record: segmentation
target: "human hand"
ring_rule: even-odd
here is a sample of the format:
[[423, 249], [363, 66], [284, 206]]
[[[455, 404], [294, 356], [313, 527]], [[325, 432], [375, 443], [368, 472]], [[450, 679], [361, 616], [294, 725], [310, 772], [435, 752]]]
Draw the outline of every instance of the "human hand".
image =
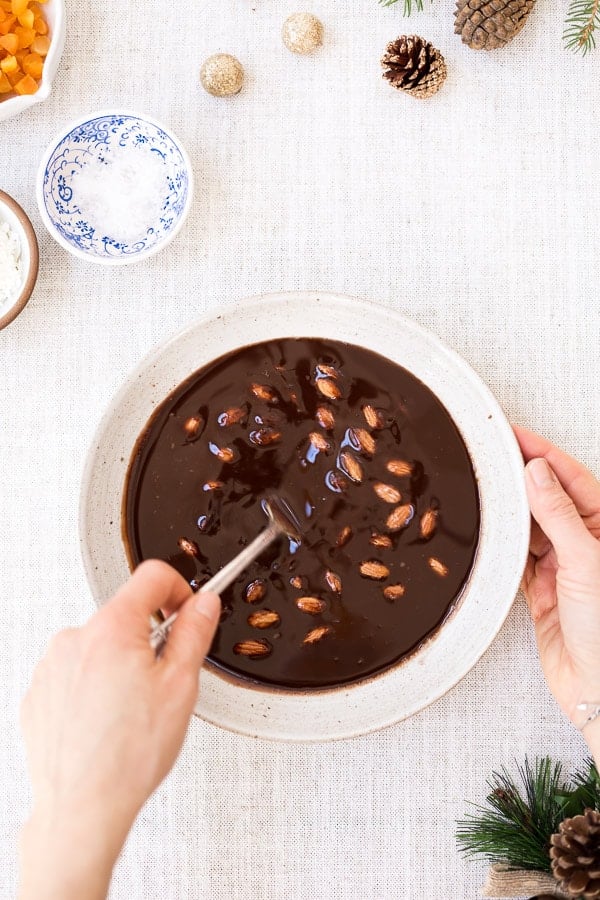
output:
[[[600, 484], [588, 469], [543, 438], [524, 428], [514, 427], [526, 464], [526, 487], [533, 518], [530, 552], [522, 585], [534, 623], [542, 667], [549, 686], [563, 711], [580, 727], [585, 716], [576, 710], [580, 702], [600, 703]], [[600, 718], [583, 730], [594, 755], [600, 754]]]
[[[171, 768], [182, 745], [197, 696], [199, 672], [217, 626], [220, 604], [216, 594], [202, 593], [192, 597], [188, 583], [166, 563], [150, 561], [141, 564], [126, 585], [81, 628], [66, 630], [53, 637], [47, 655], [38, 666], [22, 708], [22, 721], [34, 797], [33, 813], [23, 835], [21, 898], [93, 898], [105, 896], [115, 859], [140, 808]], [[150, 614], [160, 608], [168, 612], [181, 609], [162, 654], [158, 659], [149, 644]]]

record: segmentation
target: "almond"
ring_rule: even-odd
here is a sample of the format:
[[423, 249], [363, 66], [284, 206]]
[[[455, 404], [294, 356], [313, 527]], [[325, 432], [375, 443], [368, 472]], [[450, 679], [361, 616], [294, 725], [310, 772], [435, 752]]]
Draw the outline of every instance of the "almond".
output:
[[248, 584], [245, 589], [245, 600], [249, 603], [256, 603], [262, 600], [266, 594], [267, 586], [263, 579], [256, 579]]
[[183, 537], [178, 538], [178, 545], [183, 552], [184, 553], [189, 556], [196, 557], [199, 555], [199, 547], [195, 542]]
[[316, 615], [322, 612], [325, 608], [326, 604], [322, 599], [311, 596], [304, 596], [296, 599], [295, 603], [299, 610], [310, 615]]
[[325, 483], [331, 490], [337, 493], [342, 493], [347, 490], [349, 483], [345, 476], [340, 472], [333, 470], [329, 470], [325, 477]]
[[215, 523], [213, 515], [200, 515], [197, 520], [197, 527], [201, 533], [209, 533], [211, 529]]
[[184, 423], [184, 430], [188, 439], [192, 439], [198, 436], [205, 420], [200, 416], [190, 416]]
[[351, 428], [349, 431], [349, 435], [352, 442], [356, 446], [367, 456], [373, 456], [376, 449], [376, 442], [372, 435], [364, 428]]
[[370, 538], [370, 543], [374, 546], [388, 549], [392, 548], [393, 544], [392, 539], [387, 535], [382, 534], [378, 533], [373, 533]]
[[289, 581], [293, 588], [299, 589], [303, 589], [304, 585], [304, 579], [300, 576], [292, 576]]
[[316, 367], [317, 378], [322, 377], [337, 378], [339, 374], [337, 370], [332, 366], [319, 363]]
[[311, 432], [309, 435], [309, 439], [311, 443], [317, 450], [325, 452], [329, 450], [331, 446], [329, 442], [320, 432]]
[[384, 598], [390, 601], [394, 601], [401, 598], [405, 593], [405, 588], [402, 584], [398, 583], [393, 585], [386, 586], [383, 590]]
[[250, 386], [251, 393], [259, 400], [269, 403], [277, 403], [279, 398], [275, 390], [269, 386], [264, 384], [252, 383]]
[[386, 527], [391, 531], [398, 531], [407, 526], [410, 522], [414, 514], [414, 510], [412, 504], [404, 504], [396, 507], [388, 516], [386, 522]]
[[267, 427], [265, 427], [251, 432], [250, 431], [249, 438], [251, 442], [259, 446], [267, 446], [279, 442], [282, 437], [282, 433], [276, 429]]
[[281, 620], [279, 614], [272, 610], [259, 610], [250, 614], [247, 621], [250, 626], [261, 629], [270, 628], [268, 627], [279, 625]]
[[391, 459], [386, 464], [386, 468], [390, 473], [400, 477], [412, 475], [413, 470], [413, 465], [407, 461], [398, 459]]
[[206, 492], [211, 491], [216, 491], [222, 489], [224, 485], [222, 481], [216, 480], [212, 480], [204, 483], [202, 490]]
[[423, 513], [420, 520], [420, 533], [422, 538], [427, 539], [432, 536], [436, 529], [437, 525], [438, 514], [437, 510], [430, 508]]
[[368, 560], [361, 563], [359, 568], [362, 576], [375, 580], [382, 580], [388, 577], [391, 571], [382, 563], [376, 560]]
[[350, 526], [344, 526], [339, 533], [336, 539], [336, 544], [339, 548], [343, 546], [348, 542], [352, 536], [353, 532]]
[[428, 564], [434, 573], [442, 577], [448, 575], [449, 570], [447, 566], [438, 559], [434, 557], [430, 557], [428, 560]]
[[245, 640], [234, 645], [233, 649], [234, 653], [250, 658], [261, 658], [270, 654], [272, 649], [270, 644], [266, 641], [249, 640]]
[[319, 378], [316, 383], [316, 387], [321, 394], [328, 399], [333, 400], [338, 400], [341, 396], [341, 390], [335, 381], [330, 378]]
[[398, 504], [401, 500], [401, 493], [391, 485], [380, 482], [375, 482], [373, 485], [373, 489], [378, 497], [385, 502], [392, 504]]
[[325, 575], [325, 580], [328, 586], [332, 592], [337, 593], [341, 593], [342, 589], [342, 582], [340, 576], [334, 572], [330, 570], [328, 570]]
[[311, 644], [319, 641], [332, 630], [329, 626], [318, 626], [307, 633], [303, 641], [304, 644]]
[[333, 413], [327, 407], [319, 406], [316, 411], [315, 418], [320, 427], [329, 431], [333, 429], [335, 424], [335, 419]]
[[367, 425], [372, 429], [382, 429], [385, 425], [385, 419], [382, 413], [372, 405], [366, 404], [362, 409]]
[[243, 421], [247, 417], [248, 411], [246, 406], [241, 406], [237, 407], [231, 407], [227, 409], [219, 415], [217, 420], [219, 425], [222, 427], [230, 427]]
[[224, 463], [230, 463], [234, 460], [235, 456], [234, 450], [228, 447], [224, 447], [222, 448], [212, 442], [209, 442], [209, 451]]
[[349, 451], [345, 450], [339, 454], [339, 462], [340, 466], [353, 482], [357, 483], [361, 483], [364, 476], [363, 468], [359, 462]]

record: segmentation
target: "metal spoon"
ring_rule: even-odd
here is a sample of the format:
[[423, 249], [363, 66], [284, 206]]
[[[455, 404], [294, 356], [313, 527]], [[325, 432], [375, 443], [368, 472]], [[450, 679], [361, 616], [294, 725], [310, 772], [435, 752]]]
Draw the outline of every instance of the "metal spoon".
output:
[[[279, 497], [274, 496], [263, 500], [261, 505], [269, 521], [267, 528], [263, 531], [245, 548], [202, 586], [199, 592], [212, 591], [220, 595], [277, 537], [285, 535], [295, 542], [300, 543], [301, 537], [297, 518], [287, 503]], [[169, 633], [178, 613], [174, 612], [168, 618], [153, 629], [150, 635], [150, 644], [158, 657], [162, 651]]]

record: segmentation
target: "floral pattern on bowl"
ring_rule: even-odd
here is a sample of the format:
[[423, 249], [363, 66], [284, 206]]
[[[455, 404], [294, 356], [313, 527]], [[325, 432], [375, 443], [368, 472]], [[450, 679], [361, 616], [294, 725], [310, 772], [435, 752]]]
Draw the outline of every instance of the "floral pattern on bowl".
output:
[[[193, 183], [191, 164], [185, 150], [163, 126], [153, 120], [126, 113], [107, 113], [80, 121], [48, 149], [38, 172], [38, 201], [42, 217], [49, 231], [61, 245], [76, 255], [92, 261], [104, 263], [126, 263], [144, 258], [156, 252], [173, 238], [182, 225], [190, 205]], [[132, 159], [139, 154], [139, 171], [135, 159], [138, 193], [141, 183], [139, 177], [145, 166], [151, 165], [156, 179], [148, 185], [155, 212], [144, 222], [135, 238], [125, 239], [110, 227], [104, 227], [101, 214], [82, 189], [82, 174], [88, 168], [88, 175], [107, 169], [107, 173], [124, 158]], [[101, 193], [101, 180], [97, 188]]]

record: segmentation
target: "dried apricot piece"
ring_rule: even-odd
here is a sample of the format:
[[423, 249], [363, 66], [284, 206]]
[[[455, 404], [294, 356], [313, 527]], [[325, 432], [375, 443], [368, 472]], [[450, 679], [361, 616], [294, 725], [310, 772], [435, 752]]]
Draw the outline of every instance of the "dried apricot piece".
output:
[[41, 56], [46, 56], [49, 50], [50, 46], [50, 39], [45, 35], [38, 35], [33, 38], [31, 45], [31, 51], [37, 53]]
[[14, 88], [17, 94], [22, 95], [31, 95], [36, 93], [38, 89], [38, 83], [29, 75], [25, 75], [22, 79], [15, 84]]
[[18, 67], [18, 62], [14, 54], [6, 57], [0, 61], [0, 69], [6, 74], [11, 73], [17, 71]]
[[[15, 26], [14, 33], [18, 36], [20, 48], [26, 48], [31, 46], [36, 38], [36, 32], [31, 28], [25, 28], [21, 26]], [[39, 52], [37, 49], [35, 52]]]
[[18, 48], [18, 37], [12, 33], [8, 33], [10, 34], [0, 36], [0, 47], [7, 51], [8, 54], [13, 55], [17, 52]]
[[37, 53], [31, 53], [26, 55], [22, 62], [21, 67], [26, 74], [38, 80], [41, 78], [43, 70], [43, 60]]

